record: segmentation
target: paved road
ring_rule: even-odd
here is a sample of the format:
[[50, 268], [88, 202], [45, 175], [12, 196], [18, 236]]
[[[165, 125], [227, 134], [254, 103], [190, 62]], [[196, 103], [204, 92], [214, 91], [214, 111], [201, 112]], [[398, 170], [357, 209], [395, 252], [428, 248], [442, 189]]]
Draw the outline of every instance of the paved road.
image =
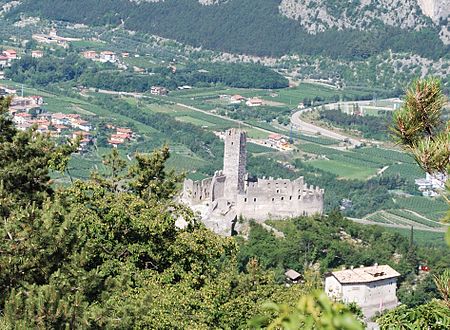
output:
[[[268, 134], [272, 134], [275, 132], [266, 129], [254, 126], [243, 121], [239, 120], [232, 119], [228, 117], [219, 115], [214, 113], [209, 112], [211, 111], [202, 110], [198, 108], [180, 103], [174, 103], [177, 105], [181, 107], [188, 108], [188, 109], [203, 113], [208, 115], [211, 116], [217, 117], [225, 120], [233, 122], [245, 127], [249, 127], [266, 133]], [[289, 136], [280, 134], [281, 135], [286, 138]]]
[[301, 120], [301, 116], [303, 112], [310, 111], [310, 109], [304, 109], [297, 112], [293, 114], [291, 118], [291, 122], [295, 128], [299, 129], [301, 133], [312, 134], [319, 134], [326, 137], [337, 140], [342, 141], [348, 141], [352, 144], [357, 146], [361, 145], [361, 141], [357, 139], [341, 134], [336, 132]]
[[[320, 134], [326, 137], [342, 141], [346, 140], [355, 145], [361, 145], [361, 140], [351, 137], [345, 135], [304, 121], [301, 118], [302, 113], [307, 112], [313, 110], [310, 108], [300, 110], [293, 114], [291, 118], [291, 123], [298, 129], [302, 132], [313, 134]], [[346, 102], [342, 102], [324, 105], [326, 109], [335, 109], [340, 105], [341, 107], [352, 106], [355, 104], [364, 105], [369, 105], [374, 101], [350, 101]], [[390, 99], [386, 99], [389, 101], [397, 102], [401, 101], [397, 98]]]

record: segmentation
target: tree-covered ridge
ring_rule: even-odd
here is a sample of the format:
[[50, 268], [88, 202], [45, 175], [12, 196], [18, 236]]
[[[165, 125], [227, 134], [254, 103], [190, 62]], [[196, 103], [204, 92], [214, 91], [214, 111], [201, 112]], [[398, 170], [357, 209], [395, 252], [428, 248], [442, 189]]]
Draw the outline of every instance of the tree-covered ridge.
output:
[[118, 91], [133, 92], [148, 92], [152, 86], [162, 86], [171, 89], [186, 85], [199, 87], [212, 86], [219, 84], [231, 87], [273, 89], [288, 87], [288, 80], [280, 74], [265, 66], [256, 64], [230, 63], [192, 63], [173, 72], [170, 68], [162, 67], [156, 67], [142, 75], [131, 72], [118, 70], [112, 65], [93, 65], [91, 61], [81, 58], [73, 52], [62, 58], [45, 58], [37, 59], [27, 56], [15, 62], [6, 71], [7, 76], [11, 79], [18, 82], [25, 82], [35, 85], [43, 86], [54, 83], [69, 81], [85, 86]]
[[91, 0], [65, 1], [44, 0], [39, 2], [29, 1], [11, 11], [10, 15], [17, 16], [23, 12], [52, 19], [101, 25], [107, 24], [118, 25], [123, 21], [125, 28], [154, 34], [196, 46], [228, 52], [276, 56], [293, 52], [356, 59], [364, 58], [391, 49], [395, 52], [410, 52], [435, 59], [445, 55], [448, 49], [439, 38], [437, 28], [425, 28], [419, 31], [408, 30], [382, 24], [374, 28], [363, 31], [331, 29], [314, 35], [310, 34], [296, 22], [280, 15], [278, 7], [280, 1], [266, 0], [268, 1], [253, 0], [227, 1], [219, 6], [203, 6], [195, 0], [182, 1], [170, 0], [155, 3], [151, 2], [130, 4], [128, 0], [104, 0], [100, 2]]

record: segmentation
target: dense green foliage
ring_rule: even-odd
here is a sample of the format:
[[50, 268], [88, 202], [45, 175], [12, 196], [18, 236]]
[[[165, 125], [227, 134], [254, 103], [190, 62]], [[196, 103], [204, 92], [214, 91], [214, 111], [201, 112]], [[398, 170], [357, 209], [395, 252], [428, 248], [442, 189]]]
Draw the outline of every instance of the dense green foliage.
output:
[[124, 20], [125, 27], [131, 30], [146, 32], [177, 40], [184, 43], [228, 52], [264, 55], [282, 55], [296, 51], [300, 53], [357, 59], [365, 58], [392, 48], [393, 52], [411, 52], [432, 58], [439, 58], [449, 50], [439, 38], [437, 31], [427, 28], [420, 31], [406, 30], [381, 24], [377, 27], [368, 31], [346, 30], [340, 31], [332, 29], [315, 35], [308, 34], [298, 23], [280, 15], [278, 8], [279, 0], [231, 0], [218, 6], [203, 6], [196, 0], [179, 1], [175, 0], [167, 0], [156, 3], [142, 2], [134, 5], [127, 0], [109, 0], [97, 1], [93, 0], [69, 1], [42, 0], [38, 2], [34, 1], [26, 1], [10, 13], [14, 16], [22, 12], [37, 14], [52, 19], [101, 25], [109, 24], [118, 25]]
[[285, 106], [281, 107], [265, 106], [261, 106], [256, 109], [242, 104], [235, 105], [231, 105], [227, 107], [227, 110], [223, 110], [219, 111], [219, 114], [226, 115], [233, 119], [241, 120], [246, 121], [264, 121], [270, 123], [276, 119], [280, 124], [284, 124], [286, 125], [290, 123], [290, 119], [291, 109]]
[[[258, 224], [252, 224], [248, 240], [242, 243], [239, 255], [240, 266], [244, 267], [251, 258], [256, 257], [260, 260], [261, 266], [268, 269], [277, 269], [281, 272], [285, 269], [294, 269], [302, 273], [314, 265], [324, 271], [336, 268], [343, 265], [348, 266], [370, 265], [377, 262], [381, 264], [389, 264], [399, 271], [404, 276], [413, 271], [417, 262], [416, 252], [412, 250], [408, 240], [399, 234], [387, 232], [379, 227], [371, 226], [362, 226], [344, 218], [339, 213], [333, 213], [323, 217], [308, 218], [304, 217], [288, 221], [273, 221], [269, 223], [286, 234], [284, 239], [279, 239]], [[391, 256], [396, 253], [402, 256], [400, 260], [393, 261]]]
[[14, 81], [40, 86], [44, 86], [53, 83], [76, 80], [88, 69], [88, 61], [82, 59], [75, 53], [63, 58], [49, 57], [38, 59], [26, 56], [17, 61], [14, 61], [11, 67], [6, 72], [7, 76]]
[[218, 84], [234, 87], [249, 88], [281, 88], [288, 87], [288, 80], [279, 74], [267, 67], [257, 64], [225, 63], [217, 63], [191, 64], [174, 72], [166, 67], [157, 67], [144, 74], [139, 74], [117, 70], [112, 64], [95, 65], [90, 61], [86, 60], [73, 53], [69, 53], [65, 58], [47, 57], [36, 59], [28, 56], [14, 62], [11, 68], [6, 71], [7, 76], [14, 81], [40, 86], [44, 86], [52, 83], [70, 81], [84, 86], [117, 91], [134, 92], [148, 92], [152, 86], [162, 86], [172, 89], [185, 85], [196, 86], [212, 86]]
[[349, 115], [339, 110], [324, 110], [320, 112], [320, 119], [327, 121], [336, 126], [348, 129], [354, 129], [362, 132], [362, 136], [365, 138], [371, 138], [379, 140], [385, 140], [389, 138], [389, 132], [388, 128], [389, 124], [392, 120], [392, 114], [388, 112], [385, 116], [367, 116]]

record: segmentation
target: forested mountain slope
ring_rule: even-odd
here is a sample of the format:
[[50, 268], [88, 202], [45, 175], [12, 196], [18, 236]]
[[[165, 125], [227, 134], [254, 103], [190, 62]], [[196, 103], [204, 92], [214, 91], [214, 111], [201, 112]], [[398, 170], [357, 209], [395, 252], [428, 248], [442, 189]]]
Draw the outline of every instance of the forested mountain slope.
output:
[[[223, 51], [261, 55], [281, 55], [292, 52], [337, 57], [364, 58], [391, 48], [395, 52], [412, 52], [431, 58], [442, 57], [449, 51], [440, 38], [443, 29], [447, 29], [447, 20], [443, 18], [433, 21], [424, 14], [417, 0], [399, 1], [372, 0], [352, 1], [342, 4], [338, 1], [280, 0], [231, 0], [227, 1], [169, 0], [162, 1], [126, 0], [82, 0], [78, 1], [60, 0], [48, 0], [34, 1], [26, 0], [9, 12], [10, 17], [17, 17], [23, 13], [42, 16], [46, 18], [91, 24], [100, 24], [123, 25], [128, 29], [150, 33], [177, 40], [189, 44]], [[435, 15], [433, 11], [427, 10], [428, 15]]]

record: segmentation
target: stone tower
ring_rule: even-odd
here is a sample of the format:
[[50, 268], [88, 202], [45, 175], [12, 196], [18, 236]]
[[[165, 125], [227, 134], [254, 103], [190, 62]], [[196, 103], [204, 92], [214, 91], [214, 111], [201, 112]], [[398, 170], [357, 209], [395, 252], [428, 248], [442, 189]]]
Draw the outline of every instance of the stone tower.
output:
[[247, 158], [246, 145], [246, 132], [233, 128], [225, 131], [224, 161], [223, 173], [226, 177], [224, 191], [224, 197], [231, 201], [236, 201], [237, 194], [244, 192], [244, 181], [246, 173], [246, 162]]

